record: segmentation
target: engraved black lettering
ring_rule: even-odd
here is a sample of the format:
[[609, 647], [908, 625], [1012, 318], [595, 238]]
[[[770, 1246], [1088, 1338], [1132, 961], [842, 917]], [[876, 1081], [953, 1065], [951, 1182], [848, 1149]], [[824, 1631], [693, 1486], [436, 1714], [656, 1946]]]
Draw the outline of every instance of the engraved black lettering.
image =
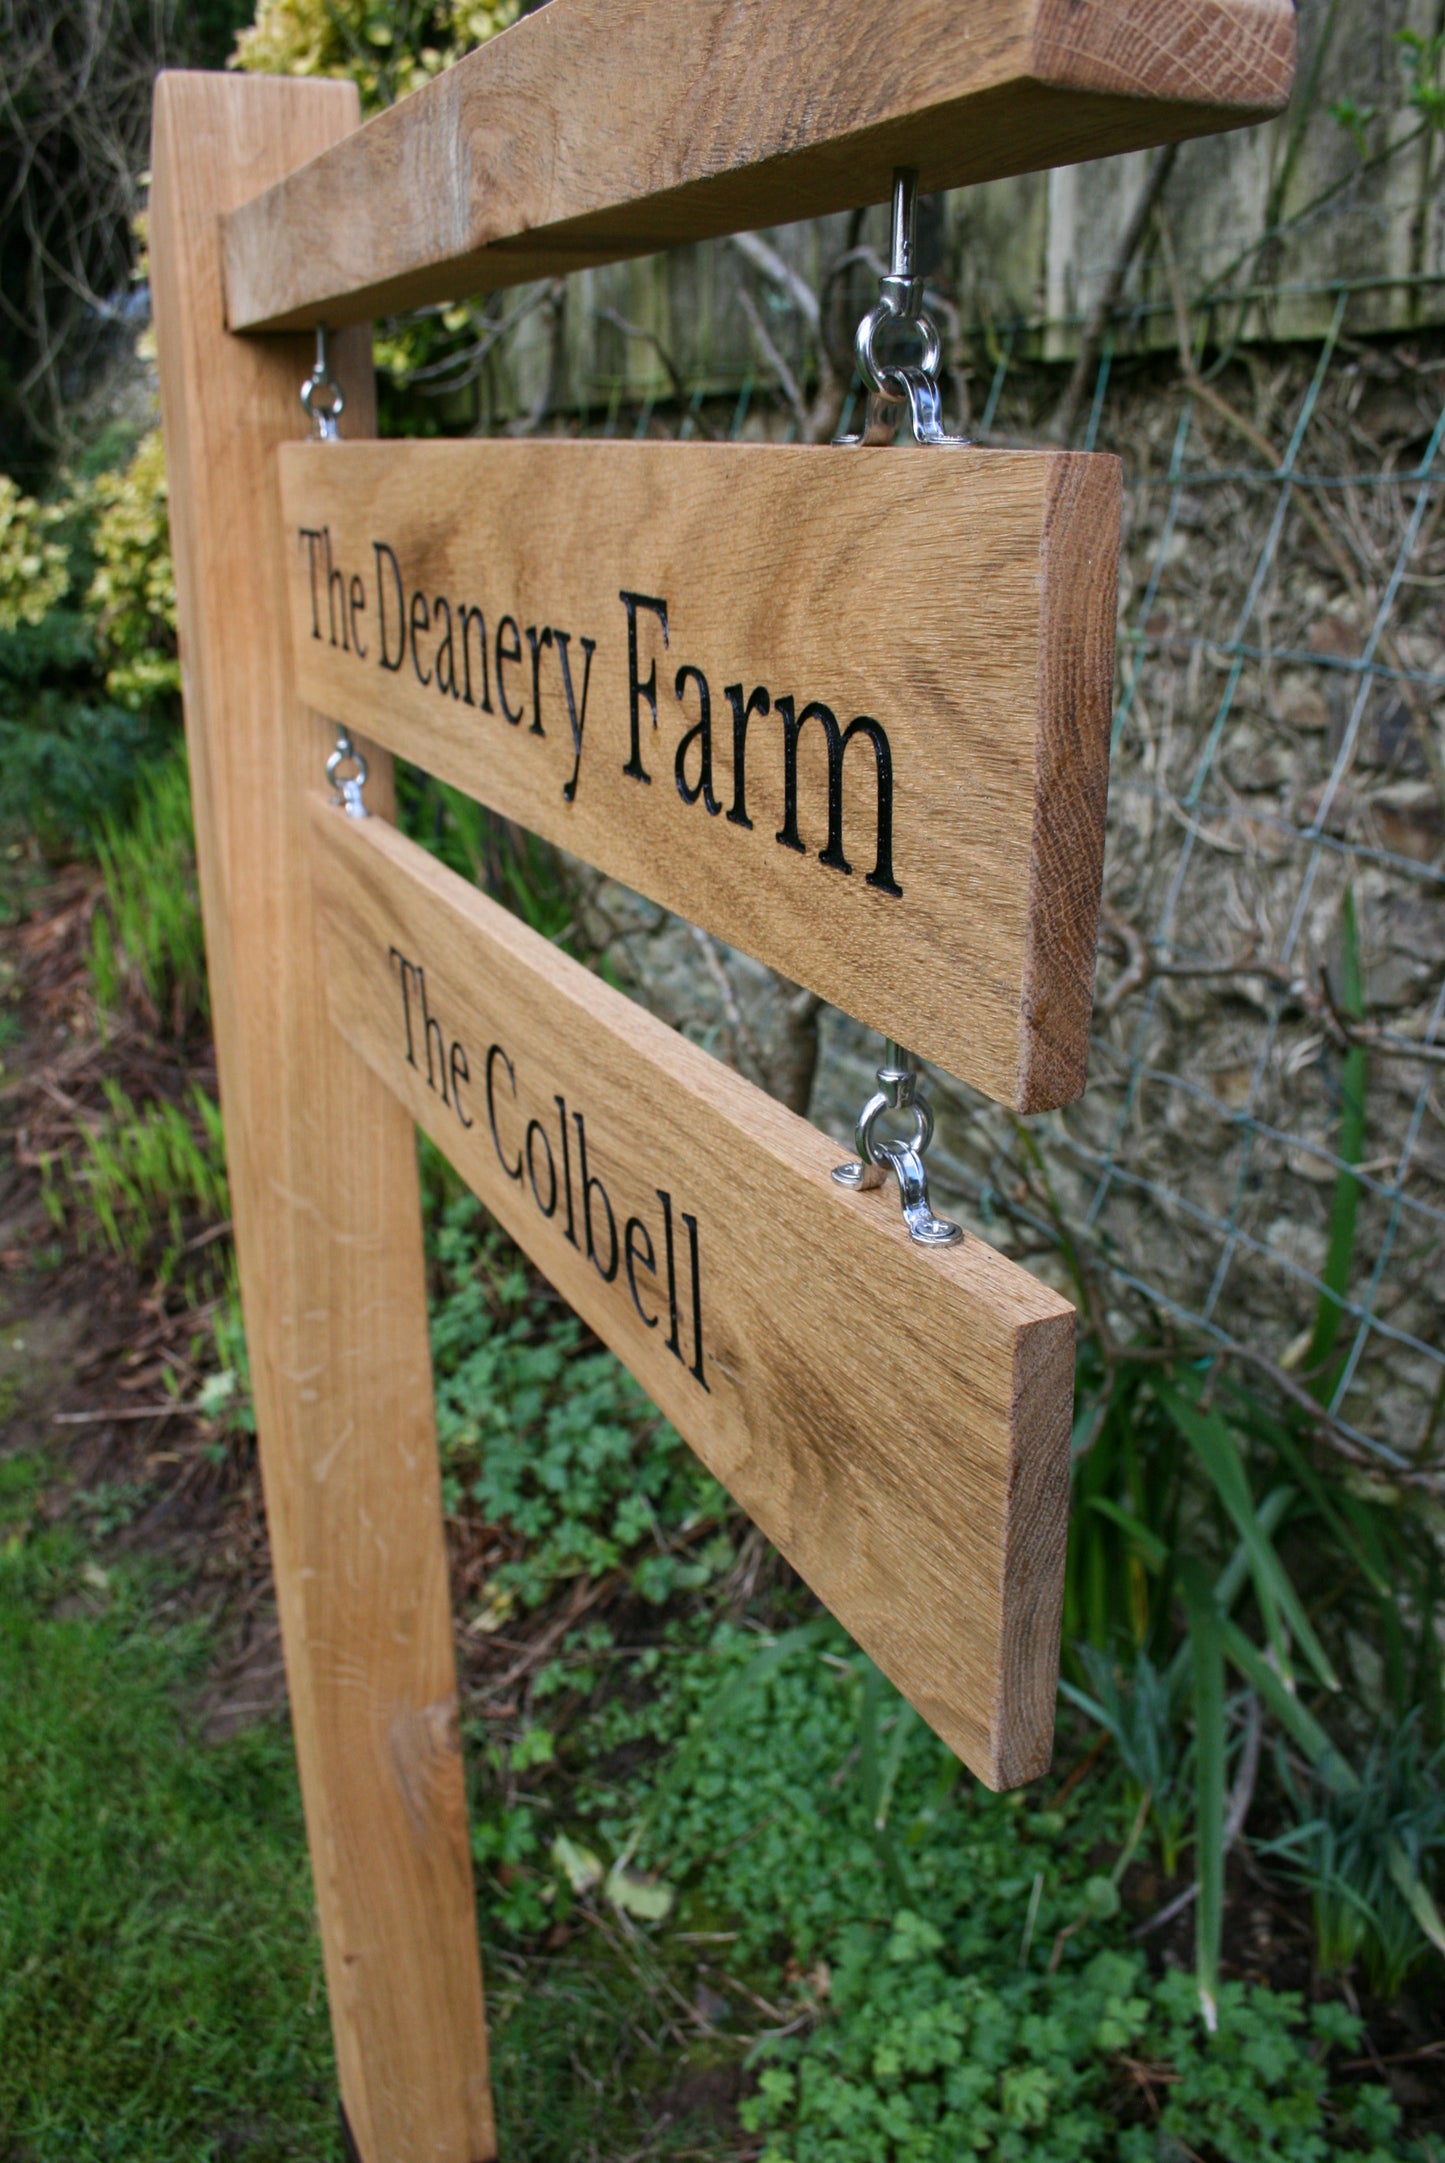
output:
[[[548, 1136], [539, 1121], [535, 1118], [530, 1121], [526, 1131], [526, 1163], [535, 1202], [541, 1214], [549, 1220], [554, 1216], [557, 1205], [557, 1181], [555, 1164]], [[541, 1143], [545, 1155], [549, 1186], [548, 1201], [543, 1204], [539, 1187], [534, 1145], [538, 1139]]]
[[515, 1165], [509, 1164], [505, 1156], [497, 1123], [494, 1087], [494, 1065], [499, 1059], [505, 1069], [514, 1101], [516, 1096], [516, 1080], [514, 1066], [499, 1043], [494, 1043], [489, 1047], [486, 1063], [486, 1095], [489, 1124], [497, 1156], [505, 1175], [511, 1180], [520, 1181], [522, 1174], [522, 1161], [520, 1151]]
[[732, 708], [733, 730], [733, 800], [727, 816], [729, 822], [747, 828], [753, 826], [746, 805], [746, 750], [748, 722], [753, 714], [767, 715], [771, 709], [771, 699], [765, 687], [756, 685], [745, 702], [741, 683], [725, 687], [725, 694]]
[[[678, 792], [685, 804], [692, 805], [701, 797], [709, 816], [717, 815], [721, 807], [713, 791], [711, 709], [710, 691], [706, 677], [700, 668], [689, 664], [679, 668], [675, 681], [675, 695], [681, 704], [686, 682], [691, 678], [697, 685], [700, 704], [700, 720], [680, 739], [675, 758], [675, 776]], [[695, 741], [699, 747], [699, 769], [696, 784], [689, 782], [686, 769], [688, 753]]]
[[630, 756], [623, 769], [624, 774], [650, 786], [651, 777], [642, 764], [640, 741], [640, 699], [645, 698], [649, 705], [654, 731], [657, 725], [656, 665], [654, 660], [645, 683], [638, 678], [637, 612], [640, 607], [652, 611], [660, 619], [664, 650], [669, 644], [667, 604], [665, 600], [623, 590], [619, 595], [627, 611], [630, 727]]
[[572, 1245], [580, 1251], [579, 1243], [576, 1237], [566, 1105], [564, 1097], [559, 1094], [553, 1099], [559, 1110], [563, 1161], [563, 1180], [567, 1212], [565, 1236]]
[[302, 528], [297, 530], [300, 538], [306, 541], [308, 549], [310, 589], [313, 623], [312, 637], [319, 641], [320, 637], [317, 579], [318, 550], [327, 529], [308, 529]]
[[680, 1362], [684, 1364], [679, 1338], [676, 1269], [671, 1195], [664, 1190], [655, 1190], [663, 1207], [665, 1251], [667, 1268], [670, 1327], [667, 1347]]
[[469, 1066], [464, 1046], [458, 1040], [452, 1040], [449, 1054], [449, 1068], [452, 1096], [452, 1106], [463, 1129], [469, 1131], [475, 1122], [467, 1114], [462, 1103], [461, 1083], [470, 1081]]
[[[635, 1264], [639, 1263], [651, 1276], [656, 1276], [655, 1252], [650, 1233], [643, 1221], [634, 1216], [627, 1219], [624, 1234], [627, 1280], [634, 1306], [645, 1326], [650, 1329], [657, 1326], [658, 1317], [647, 1312], [642, 1303], [635, 1276]], [[638, 1234], [646, 1249], [645, 1254], [635, 1241], [634, 1234]]]
[[457, 699], [460, 695], [456, 679], [452, 613], [450, 604], [443, 596], [437, 596], [433, 603], [433, 623], [439, 627], [444, 613], [445, 619], [445, 635], [437, 647], [434, 664], [437, 691]]
[[858, 716], [842, 731], [832, 711], [819, 701], [810, 702], [795, 718], [793, 698], [785, 696], [777, 700], [777, 710], [783, 722], [784, 750], [784, 823], [775, 838], [782, 845], [804, 854], [806, 847], [799, 834], [797, 812], [799, 737], [808, 720], [816, 718], [823, 728], [827, 750], [828, 838], [818, 860], [848, 875], [852, 868], [844, 853], [844, 761], [849, 742], [860, 733], [873, 745], [877, 782], [877, 839], [875, 867], [864, 882], [899, 897], [902, 891], [894, 879], [892, 859], [892, 773], [891, 750], [885, 730], [869, 716]]
[[688, 1230], [692, 1285], [692, 1308], [695, 1352], [691, 1370], [699, 1384], [710, 1393], [704, 1373], [703, 1335], [698, 1225], [696, 1217], [686, 1212], [682, 1212], [682, 1221]]
[[580, 641], [585, 660], [580, 712], [575, 698], [569, 659], [570, 633], [559, 629], [554, 632], [555, 647], [560, 661], [565, 696], [574, 749], [574, 766], [571, 778], [563, 787], [563, 800], [569, 803], [575, 801], [582, 751], [591, 665], [597, 642], [584, 635]]
[[419, 590], [412, 593], [410, 608], [410, 628], [414, 671], [419, 681], [424, 687], [432, 682], [431, 669], [423, 667], [418, 639], [420, 634], [426, 632], [430, 626], [430, 610], [425, 596]]
[[[333, 566], [329, 527], [323, 529], [326, 560], [326, 574], [330, 644], [335, 648], [339, 643], [344, 650], [349, 650], [347, 636], [345, 579], [341, 570]], [[340, 619], [340, 641], [337, 636], [338, 612]]]
[[[584, 1115], [578, 1112], [573, 1114], [579, 1149], [579, 1170], [582, 1190], [584, 1227], [587, 1255], [603, 1280], [610, 1283], [617, 1275], [619, 1256], [617, 1230], [611, 1203], [601, 1179], [588, 1171]], [[609, 1263], [605, 1268], [600, 1261], [594, 1240], [592, 1208], [593, 1191], [599, 1194], [606, 1214], [609, 1237]]]
[[[379, 664], [390, 672], [400, 671], [406, 652], [406, 631], [404, 586], [395, 552], [385, 542], [374, 542], [373, 547], [376, 558], [380, 647]], [[388, 566], [395, 588], [400, 640], [395, 659], [390, 658], [388, 646], [386, 600], [386, 567]]]
[[472, 621], [478, 626], [478, 651], [481, 668], [482, 688], [480, 710], [491, 713], [493, 709], [490, 697], [490, 672], [485, 617], [482, 609], [463, 603], [458, 611], [462, 640], [465, 702], [476, 705], [472, 692], [469, 637]]
[[435, 1038], [437, 1054], [437, 1062], [441, 1075], [440, 1093], [444, 1102], [451, 1104], [448, 1092], [444, 1041], [440, 1025], [430, 1013], [427, 998], [424, 966], [416, 965], [415, 971], [418, 983], [423, 1021], [428, 1085], [436, 1092], [437, 1086], [433, 1070], [432, 1043]]
[[352, 573], [349, 585], [349, 615], [352, 650], [363, 661], [367, 656], [367, 650], [363, 643], [357, 621], [358, 615], [364, 614], [366, 606], [364, 582], [360, 574]]
[[[496, 671], [499, 700], [503, 714], [509, 723], [516, 725], [521, 722], [523, 710], [520, 706], [514, 712], [508, 703], [503, 672], [504, 663], [511, 664], [520, 662], [522, 655], [520, 632], [516, 619], [509, 614], [502, 617], [497, 625], [496, 638]], [[503, 637], [509, 625], [511, 633], [511, 646], [504, 650]]]
[[388, 949], [390, 959], [398, 963], [403, 1002], [404, 1019], [407, 1048], [406, 1055], [408, 1063], [416, 1068], [417, 1064], [414, 1054], [407, 979], [414, 966], [395, 945]]
[[541, 736], [545, 735], [540, 712], [540, 658], [541, 648], [552, 645], [553, 633], [551, 626], [543, 626], [540, 631], [534, 626], [529, 626], [525, 632], [530, 647], [533, 708], [533, 718], [529, 732]]

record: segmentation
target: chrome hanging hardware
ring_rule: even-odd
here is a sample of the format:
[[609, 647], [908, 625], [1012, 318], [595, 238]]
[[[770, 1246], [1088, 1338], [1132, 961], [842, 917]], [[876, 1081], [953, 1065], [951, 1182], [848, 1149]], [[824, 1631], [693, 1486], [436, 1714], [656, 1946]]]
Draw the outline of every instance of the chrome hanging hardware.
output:
[[303, 383], [300, 393], [300, 401], [310, 421], [313, 441], [339, 441], [339, 420], [345, 408], [343, 389], [329, 370], [327, 325], [319, 322], [316, 329], [316, 355], [313, 370]]
[[370, 814], [364, 802], [363, 793], [368, 777], [368, 765], [364, 756], [355, 746], [346, 728], [339, 724], [336, 744], [326, 763], [326, 775], [331, 786], [333, 803], [344, 808], [348, 816], [356, 820], [366, 819]]
[[[924, 282], [916, 270], [917, 171], [899, 167], [893, 181], [890, 270], [880, 278], [878, 301], [860, 321], [855, 339], [855, 355], [869, 392], [863, 432], [837, 438], [841, 446], [889, 446], [907, 421], [915, 443], [940, 447], [966, 447], [968, 439], [943, 432], [938, 378], [942, 341], [925, 305]], [[877, 1090], [864, 1107], [855, 1129], [856, 1159], [833, 1169], [834, 1181], [859, 1192], [882, 1187], [891, 1168], [897, 1179], [910, 1239], [926, 1245], [953, 1245], [964, 1238], [962, 1227], [931, 1210], [924, 1157], [933, 1136], [934, 1118], [913, 1057], [893, 1040], [886, 1040], [884, 1064], [876, 1071]], [[907, 363], [878, 357], [880, 332], [896, 337], [912, 333], [922, 345], [919, 359]], [[879, 1120], [889, 1113], [912, 1114], [912, 1132], [907, 1140], [875, 1138]]]
[[[854, 1133], [858, 1158], [835, 1168], [831, 1176], [839, 1184], [861, 1192], [883, 1186], [890, 1168], [898, 1179], [904, 1216], [912, 1241], [931, 1245], [950, 1245], [964, 1239], [962, 1226], [938, 1216], [931, 1209], [924, 1158], [935, 1128], [929, 1099], [921, 1092], [919, 1072], [910, 1054], [892, 1040], [886, 1042], [885, 1064], [877, 1070], [877, 1089], [862, 1111]], [[891, 1112], [912, 1114], [912, 1134], [908, 1140], [874, 1138], [879, 1119]]]
[[[938, 374], [942, 354], [939, 332], [925, 305], [924, 280], [916, 271], [916, 243], [918, 176], [916, 170], [898, 167], [893, 176], [890, 270], [879, 279], [879, 300], [862, 318], [855, 337], [855, 356], [869, 392], [863, 432], [836, 438], [840, 446], [890, 446], [906, 421], [917, 444], [949, 448], [967, 447], [969, 438], [947, 434], [943, 429]], [[900, 362], [879, 356], [878, 340], [886, 330], [892, 339], [911, 333], [921, 343], [921, 355], [916, 361]]]
[[[327, 326], [323, 321], [316, 326], [315, 364], [300, 390], [300, 402], [310, 421], [312, 440], [327, 442], [339, 441], [339, 424], [345, 405], [343, 389], [330, 371]], [[344, 808], [349, 817], [360, 820], [370, 815], [364, 801], [364, 790], [368, 777], [368, 764], [363, 754], [357, 750], [345, 725], [338, 724], [336, 743], [325, 765], [333, 803]]]

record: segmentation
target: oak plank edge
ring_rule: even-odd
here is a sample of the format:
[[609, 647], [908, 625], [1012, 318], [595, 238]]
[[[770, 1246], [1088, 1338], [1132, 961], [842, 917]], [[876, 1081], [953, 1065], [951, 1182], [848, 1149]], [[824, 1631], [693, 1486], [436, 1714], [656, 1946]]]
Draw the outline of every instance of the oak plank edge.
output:
[[[1040, 551], [1039, 729], [1020, 1029], [1019, 1084], [1014, 1108], [1025, 1115], [1069, 1104], [1085, 1092], [1094, 988], [1099, 898], [1102, 890], [1115, 667], [1115, 619], [1122, 512], [1122, 461], [1072, 453], [1058, 455], [1050, 467]], [[1081, 577], [1051, 576], [1053, 563], [1084, 566]]]
[[835, 0], [821, 35], [809, 0], [689, 0], [552, 0], [328, 152], [232, 213], [223, 223], [228, 325], [237, 332], [334, 325], [528, 281], [740, 230], [762, 228], [887, 199], [895, 164], [913, 164], [929, 192], [1246, 126], [1281, 111], [1292, 85], [1296, 27], [1292, 0], [972, 0], [966, 19], [952, 0], [894, 0], [884, 59], [873, 0]]
[[[703, 1219], [704, 1254], [721, 1214], [706, 1165], [722, 1150], [748, 1197], [777, 1197], [773, 1241], [742, 1241], [751, 1271], [789, 1273], [788, 1244], [817, 1247], [819, 1270], [832, 1263], [840, 1284], [874, 1281], [883, 1313], [897, 1312], [897, 1358], [911, 1359], [906, 1316], [948, 1361], [1001, 1360], [999, 1429], [966, 1444], [1003, 1484], [999, 1542], [967, 1602], [970, 1622], [997, 1649], [986, 1711], [961, 1720], [959, 1704], [982, 1686], [964, 1682], [971, 1654], [960, 1647], [953, 1693], [927, 1684], [940, 1656], [916, 1650], [924, 1619], [899, 1582], [892, 1626], [877, 1625], [876, 1561], [843, 1574], [808, 1512], [792, 1524], [787, 1501], [758, 1508], [756, 1493], [738, 1496], [764, 1531], [981, 1779], [994, 1789], [1018, 1785], [1047, 1770], [1052, 1742], [1067, 1515], [1075, 1320], [1070, 1303], [972, 1235], [962, 1247], [925, 1253], [910, 1244], [893, 1195], [847, 1196], [829, 1177], [838, 1146], [539, 936], [380, 819], [350, 820], [317, 794], [309, 800], [317, 887], [340, 962], [327, 981], [333, 1021], [491, 1210], [617, 1355], [724, 1484], [731, 1414], [707, 1409], [579, 1259], [496, 1176], [489, 1142], [466, 1133], [401, 1054], [382, 1055], [355, 988], [363, 945], [430, 919], [432, 944], [424, 962], [434, 1005], [460, 953], [480, 1011], [491, 998], [511, 1017], [508, 1043], [522, 1072], [530, 1017], [545, 1010], [558, 1064], [536, 1091], [539, 1106], [558, 1084], [576, 1102], [565, 1068], [582, 1057], [597, 1086], [640, 1071], [651, 1079], [631, 1094], [649, 1109], [652, 1173], [685, 1192], [668, 1134], [696, 1136], [693, 1201]], [[918, 1386], [919, 1433], [937, 1436], [948, 1377], [930, 1370]], [[932, 1520], [932, 1484], [893, 1467], [923, 1530]], [[864, 1391], [883, 1407], [897, 1397], [860, 1348]], [[925, 1586], [946, 1549], [935, 1535], [915, 1550]], [[716, 1252], [707, 1268], [731, 1343]], [[750, 1387], [766, 1391], [768, 1360], [759, 1359]], [[750, 1455], [741, 1485], [760, 1477]], [[466, 1044], [475, 1073], [479, 1042]]]

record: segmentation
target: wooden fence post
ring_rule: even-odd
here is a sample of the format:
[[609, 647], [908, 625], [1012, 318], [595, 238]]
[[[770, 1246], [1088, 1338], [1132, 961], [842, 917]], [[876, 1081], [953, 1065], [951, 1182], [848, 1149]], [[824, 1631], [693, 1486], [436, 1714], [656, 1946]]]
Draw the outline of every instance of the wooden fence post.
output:
[[[169, 73], [157, 84], [151, 248], [197, 846], [236, 1229], [271, 1544], [344, 2108], [362, 2163], [481, 2163], [495, 2154], [465, 1810], [427, 1331], [419, 1201], [411, 1118], [330, 1027], [308, 861], [306, 793], [320, 781], [333, 732], [301, 706], [293, 689], [276, 447], [303, 432], [298, 390], [312, 360], [309, 336], [239, 339], [224, 326], [220, 217], [355, 127], [359, 104], [350, 84]], [[347, 434], [373, 432], [369, 331], [336, 339], [333, 363], [347, 390]], [[386, 806], [390, 763], [375, 757], [369, 799]]]

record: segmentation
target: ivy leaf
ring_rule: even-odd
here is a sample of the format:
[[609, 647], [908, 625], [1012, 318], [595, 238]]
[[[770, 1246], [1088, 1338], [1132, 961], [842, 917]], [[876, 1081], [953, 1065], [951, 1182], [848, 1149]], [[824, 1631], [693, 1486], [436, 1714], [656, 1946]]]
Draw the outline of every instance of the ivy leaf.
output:
[[661, 1923], [671, 1913], [676, 1895], [672, 1887], [619, 1861], [607, 1874], [604, 1891], [613, 1906], [640, 1921]]
[[566, 1879], [575, 1895], [584, 1896], [602, 1882], [604, 1871], [603, 1863], [593, 1850], [560, 1833], [553, 1840], [550, 1853], [553, 1863]]

